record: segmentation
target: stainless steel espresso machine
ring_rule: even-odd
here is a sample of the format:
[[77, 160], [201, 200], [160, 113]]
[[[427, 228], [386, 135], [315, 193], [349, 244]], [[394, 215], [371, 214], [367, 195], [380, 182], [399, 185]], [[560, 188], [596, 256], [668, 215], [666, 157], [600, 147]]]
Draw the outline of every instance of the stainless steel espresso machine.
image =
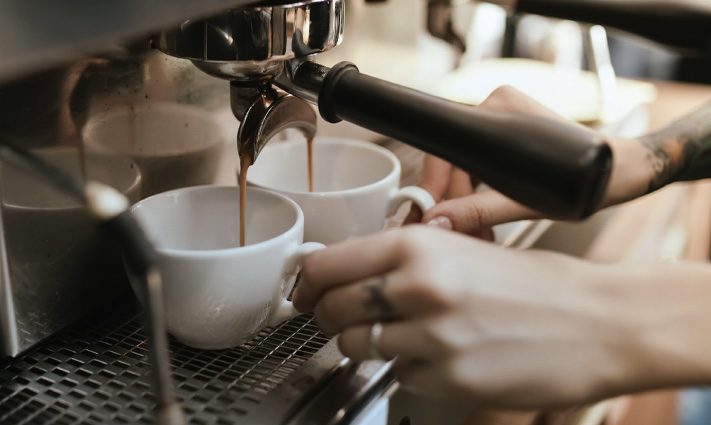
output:
[[[491, 114], [440, 99], [361, 74], [355, 65], [346, 62], [330, 68], [317, 64], [318, 54], [337, 46], [342, 38], [348, 0], [199, 0], [95, 2], [86, 0], [17, 2], [0, 1], [0, 135], [73, 175], [99, 180], [116, 188], [132, 201], [174, 187], [215, 182], [224, 158], [239, 153], [259, 161], [259, 151], [275, 134], [290, 127], [310, 136], [316, 132], [317, 111], [327, 122], [349, 121], [445, 158], [517, 200], [552, 215], [568, 219], [584, 218], [595, 211], [607, 184], [612, 157], [608, 146], [592, 132], [515, 114]], [[0, 354], [13, 357], [0, 361], [0, 423], [152, 423], [156, 398], [149, 383], [154, 369], [146, 359], [147, 350], [142, 318], [132, 305], [117, 248], [75, 203], [28, 173], [3, 163], [0, 172], [2, 199], [0, 237]], [[189, 423], [358, 423], [383, 410], [381, 398], [395, 387], [389, 368], [381, 362], [350, 364], [306, 315], [259, 334], [255, 339], [233, 350], [206, 352], [171, 344], [172, 387]], [[690, 2], [660, 10], [638, 9], [639, 1], [518, 1], [519, 11], [596, 21], [622, 27], [682, 49], [706, 51], [709, 38], [698, 28], [709, 28], [711, 9]], [[651, 28], [652, 22], [669, 22], [687, 30], [665, 40]], [[644, 18], [628, 19], [631, 9]]]

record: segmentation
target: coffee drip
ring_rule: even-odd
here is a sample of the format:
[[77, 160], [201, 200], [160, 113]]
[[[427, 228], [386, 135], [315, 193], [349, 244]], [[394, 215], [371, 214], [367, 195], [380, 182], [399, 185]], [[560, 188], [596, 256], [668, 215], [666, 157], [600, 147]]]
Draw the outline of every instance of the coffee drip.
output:
[[[240, 246], [246, 246], [246, 234], [247, 186], [247, 181], [248, 169], [254, 163], [251, 153], [240, 153], [239, 196], [239, 214]], [[313, 154], [313, 137], [307, 140], [307, 157], [308, 179], [308, 187], [309, 192], [314, 192], [314, 177]]]
[[308, 184], [309, 192], [314, 192], [314, 178], [313, 155], [313, 143], [314, 141], [312, 137], [307, 140], [307, 156], [308, 178]]
[[247, 198], [246, 194], [247, 190], [247, 176], [249, 168], [253, 162], [251, 154], [240, 154], [240, 164], [239, 187], [239, 216], [240, 242], [240, 246], [245, 246], [246, 242], [246, 216]]

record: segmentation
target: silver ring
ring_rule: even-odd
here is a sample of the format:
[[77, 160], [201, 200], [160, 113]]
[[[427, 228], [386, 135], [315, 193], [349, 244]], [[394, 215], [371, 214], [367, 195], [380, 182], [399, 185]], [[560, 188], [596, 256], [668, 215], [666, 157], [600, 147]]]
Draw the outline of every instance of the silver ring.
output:
[[379, 347], [380, 340], [383, 330], [383, 326], [381, 322], [377, 322], [373, 324], [370, 330], [369, 339], [369, 344], [368, 349], [370, 357], [374, 359], [387, 360], [387, 359], [380, 350]]

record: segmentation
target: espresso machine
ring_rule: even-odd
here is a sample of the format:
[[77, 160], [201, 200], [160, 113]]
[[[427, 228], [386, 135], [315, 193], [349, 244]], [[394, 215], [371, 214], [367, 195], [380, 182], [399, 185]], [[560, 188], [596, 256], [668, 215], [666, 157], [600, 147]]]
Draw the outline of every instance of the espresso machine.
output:
[[[199, 162], [217, 169], [223, 156], [241, 154], [258, 161], [261, 148], [280, 131], [292, 128], [310, 138], [316, 131], [317, 113], [328, 122], [348, 121], [445, 158], [518, 201], [558, 218], [579, 220], [595, 212], [609, 179], [612, 157], [609, 147], [594, 133], [555, 122], [513, 114], [494, 114], [433, 97], [359, 73], [356, 64], [342, 63], [330, 68], [317, 64], [318, 54], [336, 47], [342, 39], [348, 0], [199, 0], [97, 2], [78, 0], [69, 5], [47, 0], [36, 2], [1, 2], [0, 21], [0, 134], [77, 176], [89, 176], [120, 189], [131, 201], [172, 187], [215, 182], [215, 175], [188, 167]], [[148, 362], [143, 317], [131, 306], [118, 250], [81, 210], [28, 174], [2, 163], [0, 319], [3, 356], [15, 356], [0, 362], [0, 423], [152, 423], [156, 397], [149, 382], [160, 359]], [[352, 364], [338, 353], [334, 342], [321, 333], [308, 316], [301, 316], [276, 328], [263, 330], [255, 339], [233, 350], [206, 352], [171, 344], [172, 381], [162, 382], [175, 393], [189, 423], [364, 423], [383, 414], [383, 399], [397, 387], [387, 363]], [[628, 30], [683, 51], [707, 54], [711, 8], [695, 2], [677, 2], [649, 8], [643, 1], [518, 0], [509, 12], [532, 13], [604, 24]], [[201, 145], [198, 156], [147, 160], [136, 152], [150, 151], [156, 136], [177, 126], [183, 135], [195, 128], [217, 130], [221, 123], [210, 119], [228, 109], [231, 115], [225, 131], [232, 139], [225, 146]], [[134, 149], [88, 149], [100, 134], [112, 135]], [[463, 49], [449, 27], [430, 21], [430, 31]], [[127, 129], [126, 122], [154, 137], [145, 142]], [[148, 122], [139, 121], [146, 111], [156, 115]], [[85, 171], [78, 155], [91, 158]], [[179, 170], [200, 179], [185, 181]], [[436, 9], [450, 10], [442, 0]], [[662, 25], [679, 30], [657, 31]]]
[[[345, 19], [345, 0], [314, 0], [291, 4], [283, 1], [263, 2], [254, 7], [239, 7], [241, 2], [210, 9], [211, 2], [203, 2], [190, 14], [177, 16], [177, 10], [147, 9], [138, 6], [97, 9], [87, 6], [65, 17], [77, 30], [56, 32], [51, 25], [54, 8], [38, 11], [19, 6], [4, 28], [8, 28], [6, 63], [0, 71], [3, 112], [0, 127], [4, 135], [77, 173], [86, 172], [123, 191], [132, 200], [184, 185], [212, 183], [222, 158], [234, 155], [234, 142], [227, 140], [227, 149], [200, 136], [221, 125], [211, 120], [227, 104], [240, 124], [236, 136], [238, 152], [255, 160], [265, 143], [285, 128], [295, 128], [309, 137], [315, 133], [317, 117], [310, 103], [317, 105], [321, 117], [332, 123], [343, 119], [449, 159], [515, 199], [561, 218], [582, 218], [595, 211], [609, 175], [610, 150], [593, 134], [544, 120], [505, 114], [491, 115], [361, 74], [355, 65], [344, 62], [330, 69], [311, 60], [341, 43]], [[40, 194], [43, 184], [6, 166], [4, 214], [7, 307], [4, 311], [3, 353], [14, 356], [84, 314], [92, 300], [117, 296], [123, 279], [115, 250], [84, 224], [88, 220], [56, 193]], [[177, 159], [153, 151], [167, 139], [177, 139], [192, 131], [199, 142], [185, 139], [192, 155]], [[82, 171], [77, 159], [83, 154], [89, 159], [87, 169]], [[24, 199], [35, 192], [41, 199]], [[521, 132], [529, 136], [524, 143], [519, 136]], [[86, 281], [102, 282], [87, 286]], [[500, 172], [503, 163], [509, 171]]]

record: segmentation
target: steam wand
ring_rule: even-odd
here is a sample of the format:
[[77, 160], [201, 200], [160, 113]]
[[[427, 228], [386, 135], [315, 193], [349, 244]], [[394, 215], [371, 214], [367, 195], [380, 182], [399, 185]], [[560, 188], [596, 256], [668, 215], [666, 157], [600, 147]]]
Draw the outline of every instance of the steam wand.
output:
[[129, 202], [123, 195], [111, 187], [94, 181], [84, 183], [39, 158], [26, 150], [3, 138], [0, 138], [0, 158], [39, 176], [47, 183], [55, 187], [83, 204], [91, 216], [98, 220], [121, 246], [128, 266], [137, 276], [144, 276], [143, 293], [138, 295], [145, 307], [145, 323], [148, 334], [150, 363], [153, 365], [152, 384], [157, 401], [156, 414], [156, 423], [160, 425], [184, 425], [186, 420], [174, 393], [171, 377], [162, 292], [162, 284], [161, 275], [155, 265], [156, 255], [153, 247], [138, 224], [128, 210]]

